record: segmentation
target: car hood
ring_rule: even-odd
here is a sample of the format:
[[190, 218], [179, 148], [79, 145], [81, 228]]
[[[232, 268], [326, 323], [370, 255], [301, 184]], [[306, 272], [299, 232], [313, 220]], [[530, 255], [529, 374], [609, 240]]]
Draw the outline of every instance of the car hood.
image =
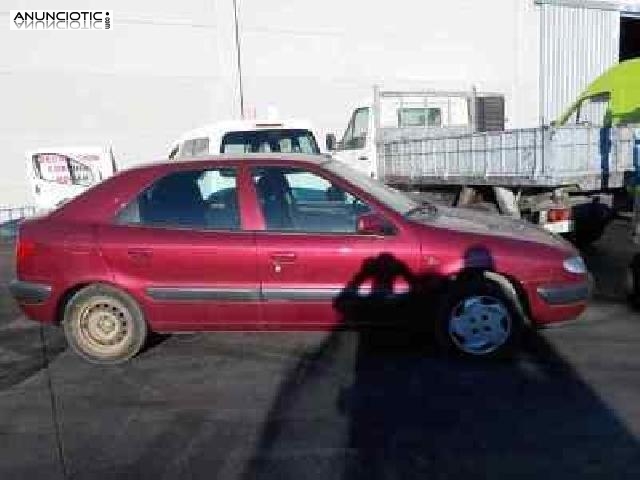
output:
[[476, 211], [471, 209], [443, 207], [438, 206], [437, 212], [433, 217], [416, 218], [415, 221], [433, 226], [462, 232], [503, 237], [542, 244], [571, 251], [575, 250], [569, 242], [560, 237], [524, 220], [518, 219], [512, 217]]

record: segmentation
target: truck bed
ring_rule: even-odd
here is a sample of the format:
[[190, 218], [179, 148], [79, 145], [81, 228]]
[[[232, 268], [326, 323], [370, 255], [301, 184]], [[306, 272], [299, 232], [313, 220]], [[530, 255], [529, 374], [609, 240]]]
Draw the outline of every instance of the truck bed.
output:
[[634, 130], [629, 127], [603, 128], [588, 126], [571, 126], [567, 127], [548, 127], [481, 133], [465, 133], [438, 129], [390, 128], [379, 128], [377, 139], [379, 177], [389, 184], [417, 187], [432, 185], [489, 185], [494, 186], [555, 188], [565, 186], [575, 186], [584, 191], [604, 190], [623, 187], [625, 175], [633, 170]]

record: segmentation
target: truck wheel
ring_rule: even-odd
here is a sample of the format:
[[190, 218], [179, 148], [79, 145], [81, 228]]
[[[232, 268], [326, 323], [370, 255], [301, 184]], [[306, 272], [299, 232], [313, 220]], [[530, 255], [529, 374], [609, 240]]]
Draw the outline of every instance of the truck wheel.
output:
[[73, 295], [66, 305], [64, 313], [64, 330], [68, 342], [75, 352], [88, 361], [98, 364], [117, 364], [127, 361], [137, 354], [144, 344], [147, 334], [147, 327], [141, 310], [136, 301], [125, 293], [113, 287], [102, 284], [95, 284], [83, 288]]
[[570, 237], [573, 242], [578, 246], [587, 246], [597, 241], [602, 235], [607, 226], [613, 217], [611, 209], [606, 205], [599, 203], [591, 203], [577, 206], [573, 210], [575, 230]]
[[625, 283], [625, 287], [628, 298], [631, 304], [636, 308], [640, 307], [640, 254], [635, 254], [628, 268]]
[[436, 339], [439, 345], [445, 352], [476, 359], [502, 357], [512, 353], [519, 342], [524, 323], [522, 311], [517, 299], [496, 282], [484, 277], [477, 276], [453, 285], [450, 292], [442, 303], [435, 327]]
[[597, 224], [586, 226], [581, 228], [577, 228], [570, 238], [576, 246], [581, 247], [586, 247], [599, 240], [603, 234], [606, 227], [606, 224], [597, 223]]

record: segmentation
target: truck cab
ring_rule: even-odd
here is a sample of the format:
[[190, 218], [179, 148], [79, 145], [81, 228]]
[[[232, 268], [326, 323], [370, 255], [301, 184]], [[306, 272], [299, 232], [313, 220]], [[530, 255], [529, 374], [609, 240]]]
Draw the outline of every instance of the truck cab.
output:
[[612, 127], [623, 126], [640, 123], [640, 89], [638, 85], [640, 77], [640, 57], [617, 64], [591, 83], [585, 90], [560, 118], [556, 125], [562, 126], [577, 125], [587, 125]]
[[297, 120], [282, 121], [270, 120], [263, 121], [255, 120], [240, 120], [215, 123], [191, 130], [183, 134], [171, 144], [169, 159], [189, 158], [225, 154], [264, 153], [272, 152], [287, 153], [321, 154], [310, 123], [305, 121]]
[[504, 98], [501, 94], [479, 93], [474, 90], [453, 92], [443, 91], [405, 91], [401, 92], [383, 91], [374, 86], [373, 99], [361, 103], [353, 110], [341, 140], [336, 142], [334, 134], [327, 135], [326, 143], [327, 149], [332, 152], [333, 157], [374, 178], [380, 177], [380, 167], [377, 161], [377, 137], [384, 133], [387, 138], [395, 132], [404, 137], [443, 136], [498, 130], [504, 129]]
[[52, 210], [61, 204], [85, 191], [90, 187], [111, 176], [118, 170], [111, 146], [100, 147], [94, 146], [77, 146], [75, 147], [51, 147], [34, 150], [26, 153], [26, 159], [27, 175], [35, 205], [38, 210]]

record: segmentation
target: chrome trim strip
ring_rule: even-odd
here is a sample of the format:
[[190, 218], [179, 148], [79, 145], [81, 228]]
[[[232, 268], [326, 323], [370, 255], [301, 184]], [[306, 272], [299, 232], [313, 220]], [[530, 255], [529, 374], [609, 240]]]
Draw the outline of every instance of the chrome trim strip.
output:
[[150, 287], [146, 289], [146, 294], [154, 300], [197, 301], [207, 300], [234, 301], [256, 301], [260, 300], [260, 294], [259, 289], [225, 288], [189, 287]]
[[322, 301], [331, 300], [337, 297], [343, 289], [340, 288], [266, 288], [262, 290], [262, 299], [269, 301]]

